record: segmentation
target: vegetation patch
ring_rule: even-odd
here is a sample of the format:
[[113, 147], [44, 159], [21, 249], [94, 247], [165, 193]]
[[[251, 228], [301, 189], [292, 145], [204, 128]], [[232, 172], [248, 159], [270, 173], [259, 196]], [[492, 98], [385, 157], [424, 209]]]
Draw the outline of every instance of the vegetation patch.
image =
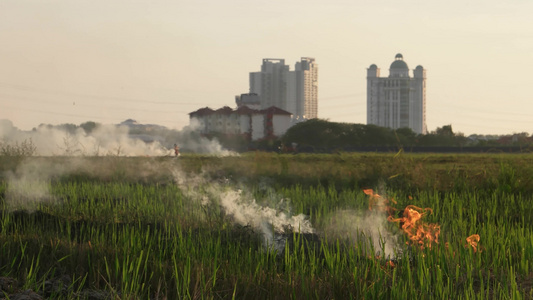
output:
[[0, 298], [55, 299], [229, 299], [240, 298], [277, 299], [348, 299], [352, 298], [403, 299], [415, 297], [433, 299], [469, 298], [533, 298], [531, 260], [533, 253], [532, 200], [533, 157], [529, 154], [414, 154], [398, 153], [281, 154], [257, 152], [225, 157], [184, 154], [180, 158], [118, 157], [26, 157], [15, 165], [2, 165], [0, 185]]

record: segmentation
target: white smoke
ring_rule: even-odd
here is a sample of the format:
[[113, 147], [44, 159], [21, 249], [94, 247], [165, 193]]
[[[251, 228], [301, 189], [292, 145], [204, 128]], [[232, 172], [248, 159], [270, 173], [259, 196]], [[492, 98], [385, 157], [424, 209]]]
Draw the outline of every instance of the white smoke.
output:
[[[226, 215], [235, 223], [244, 226], [250, 226], [262, 234], [266, 246], [281, 251], [285, 246], [285, 238], [280, 238], [284, 233], [297, 232], [304, 234], [319, 234], [305, 214], [292, 215], [283, 199], [278, 198], [276, 203], [275, 195], [266, 201], [278, 205], [262, 205], [251, 195], [244, 190], [235, 188], [225, 183], [209, 182], [201, 176], [189, 176], [175, 169], [174, 175], [175, 181], [187, 197], [200, 203], [203, 207], [217, 206], [221, 207]], [[384, 202], [380, 201], [375, 204], [374, 210], [360, 211], [349, 209], [336, 210], [320, 227], [320, 234], [332, 238], [350, 242], [357, 247], [362, 247], [361, 251], [366, 255], [374, 254], [381, 257], [390, 259], [398, 257], [402, 250], [397, 233], [392, 232], [394, 227], [387, 219]]]
[[362, 247], [361, 251], [367, 255], [374, 253], [375, 255], [390, 259], [396, 257], [400, 248], [397, 235], [391, 232], [387, 218], [383, 211], [377, 210], [370, 210], [365, 212], [345, 209], [343, 210], [337, 210], [330, 218], [328, 223], [324, 229], [328, 236], [354, 242], [358, 246]]
[[56, 176], [64, 172], [64, 166], [50, 162], [52, 161], [44, 162], [28, 161], [20, 164], [15, 171], [10, 171], [3, 174], [7, 182], [7, 187], [5, 195], [5, 201], [6, 207], [10, 210], [23, 209], [32, 211], [36, 209], [39, 203], [49, 201], [53, 199], [50, 192], [51, 182], [52, 177]]
[[[134, 165], [126, 164], [112, 158], [128, 156], [130, 157], [141, 156], [159, 157], [173, 155], [173, 143], [178, 140], [181, 148], [186, 148], [188, 142], [193, 149], [215, 155], [233, 155], [232, 152], [224, 150], [218, 143], [199, 136], [193, 139], [194, 132], [187, 128], [181, 132], [169, 130], [159, 126], [151, 126], [153, 141], [146, 142], [130, 133], [130, 128], [126, 126], [106, 125], [97, 125], [88, 134], [83, 128], [74, 126], [68, 130], [60, 126], [41, 126], [30, 131], [22, 131], [17, 128], [8, 120], [0, 120], [0, 146], [4, 149], [35, 149], [34, 154], [27, 151], [22, 155], [30, 155], [39, 156], [18, 161], [14, 170], [7, 171], [1, 175], [6, 179], [7, 185], [5, 200], [10, 209], [35, 209], [39, 203], [52, 199], [50, 192], [50, 181], [55, 178], [77, 172], [101, 178], [112, 178], [118, 174], [126, 174], [137, 179], [147, 178], [163, 171], [168, 172], [166, 165], [144, 160]], [[92, 161], [88, 159], [93, 156], [106, 156], [104, 160]], [[60, 156], [64, 159], [59, 162], [43, 157]], [[161, 136], [165, 136], [173, 142], [165, 142]], [[162, 143], [171, 144], [168, 149]]]
[[236, 223], [245, 226], [251, 226], [255, 229], [261, 231], [266, 242], [267, 246], [273, 246], [279, 250], [279, 246], [274, 239], [275, 234], [295, 232], [304, 233], [315, 233], [313, 226], [305, 215], [301, 214], [293, 216], [286, 212], [266, 206], [258, 205], [255, 199], [245, 196], [242, 190], [228, 190], [220, 195], [220, 204], [224, 209], [227, 215], [231, 216]]
[[50, 185], [49, 181], [43, 180], [37, 177], [27, 178], [14, 177], [9, 179], [9, 183], [5, 193], [6, 207], [10, 210], [15, 210], [20, 209], [33, 211], [37, 208], [35, 204], [51, 199], [50, 194]]
[[[231, 221], [242, 226], [250, 226], [255, 230], [262, 233], [266, 247], [273, 247], [280, 251], [280, 246], [275, 239], [276, 234], [288, 233], [287, 231], [303, 233], [315, 233], [315, 230], [306, 215], [300, 214], [293, 216], [287, 210], [283, 210], [261, 205], [257, 203], [253, 197], [242, 190], [223, 183], [209, 182], [200, 176], [188, 176], [176, 169], [174, 175], [175, 181], [187, 197], [193, 201], [196, 201], [205, 207], [214, 206], [219, 206]], [[283, 203], [283, 198], [278, 201]]]
[[30, 131], [23, 131], [19, 130], [8, 121], [4, 121], [0, 123], [0, 140], [9, 144], [19, 144], [25, 141], [31, 140], [36, 149], [35, 155], [42, 156], [102, 156], [106, 155], [127, 156], [159, 156], [168, 155], [170, 152], [157, 141], [146, 143], [139, 139], [130, 137], [128, 127], [124, 126], [106, 125], [100, 125], [96, 127], [88, 134], [80, 127], [69, 130], [51, 126], [41, 126]]
[[[18, 129], [8, 120], [0, 120], [0, 142], [12, 145], [18, 144], [30, 140], [35, 147], [36, 151], [35, 155], [42, 156], [173, 156], [174, 144], [178, 145], [181, 151], [221, 156], [238, 155], [237, 153], [224, 149], [218, 141], [205, 138], [198, 133], [198, 127], [193, 124], [180, 130], [171, 130], [161, 126], [137, 124], [133, 119], [128, 125], [113, 125], [97, 124], [88, 134], [82, 127], [70, 126], [67, 130], [65, 126], [42, 125], [30, 131], [23, 131]], [[132, 134], [132, 130], [142, 132], [142, 134]]]
[[[193, 151], [218, 155], [235, 155], [235, 153], [223, 149], [216, 141], [203, 138], [196, 134], [194, 128], [186, 128], [179, 132], [175, 131], [155, 132], [154, 135], [165, 137], [149, 143], [132, 137], [127, 126], [99, 125], [88, 134], [81, 127], [70, 131], [48, 126], [42, 126], [31, 131], [19, 131], [10, 121], [0, 120], [0, 142], [9, 143], [20, 143], [31, 140], [40, 156], [54, 156], [58, 155], [71, 157], [59, 164], [51, 160], [34, 158], [20, 163], [16, 169], [4, 175], [8, 183], [5, 196], [6, 202], [11, 208], [32, 209], [41, 202], [53, 199], [50, 192], [50, 183], [53, 178], [75, 172], [81, 172], [103, 176], [111, 176], [119, 168], [128, 168], [127, 172], [134, 172], [137, 177], [150, 176], [161, 171], [173, 173], [175, 181], [186, 196], [202, 211], [207, 211], [211, 207], [218, 207], [234, 222], [243, 226], [250, 226], [263, 234], [266, 244], [279, 248], [276, 244], [276, 234], [284, 234], [286, 230], [303, 233], [312, 233], [316, 232], [308, 218], [304, 214], [292, 215], [289, 209], [279, 209], [279, 203], [285, 201], [280, 197], [268, 201], [271, 205], [260, 205], [252, 195], [225, 183], [208, 182], [204, 177], [187, 175], [167, 165], [158, 170], [162, 166], [151, 161], [133, 166], [122, 166], [119, 161], [104, 161], [97, 164], [84, 156], [172, 156], [172, 146], [177, 140], [181, 149], [187, 148]], [[364, 245], [366, 254], [373, 249], [374, 253], [387, 257], [394, 257], [399, 244], [396, 235], [391, 233], [385, 215], [378, 209], [368, 212], [361, 212], [350, 210], [338, 210], [321, 229], [326, 235], [360, 242]], [[168, 148], [163, 145], [171, 144]]]
[[23, 160], [13, 169], [5, 170], [1, 175], [6, 184], [5, 203], [9, 210], [23, 209], [32, 211], [38, 209], [39, 203], [54, 201], [51, 191], [52, 182], [59, 178], [73, 174], [106, 180], [112, 180], [118, 176], [119, 179], [130, 179], [137, 182], [142, 181], [166, 180], [171, 176], [170, 170], [171, 166], [166, 159], [161, 161], [155, 158], [145, 158], [141, 160], [112, 156], [99, 158], [96, 160], [89, 157], [67, 156], [69, 157], [30, 157]]
[[180, 141], [180, 145], [188, 151], [195, 153], [199, 153], [215, 155], [220, 156], [237, 156], [238, 153], [223, 148], [221, 144], [215, 139], [208, 139], [198, 134], [201, 132], [201, 126], [197, 119], [193, 118], [189, 126], [185, 126], [176, 136], [176, 139]]

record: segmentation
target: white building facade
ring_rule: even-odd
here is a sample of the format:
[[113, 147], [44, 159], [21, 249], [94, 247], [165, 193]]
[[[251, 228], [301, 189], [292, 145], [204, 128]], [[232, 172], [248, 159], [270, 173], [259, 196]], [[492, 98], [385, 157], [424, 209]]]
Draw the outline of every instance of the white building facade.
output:
[[190, 113], [190, 125], [198, 129], [203, 134], [209, 134], [218, 133], [230, 135], [244, 135], [252, 141], [278, 137], [282, 136], [291, 126], [291, 114], [284, 110], [274, 107], [259, 110], [250, 108], [246, 106], [242, 106], [234, 110], [227, 106], [217, 110], [213, 110], [206, 107]]
[[263, 59], [263, 63], [260, 72], [250, 72], [250, 94], [257, 94], [260, 98], [261, 108], [266, 108], [274, 106], [290, 112], [295, 120], [304, 120], [318, 117], [318, 67], [314, 58], [302, 57], [300, 62], [295, 63], [295, 71], [290, 71], [284, 59]]
[[426, 70], [420, 65], [413, 70], [413, 78], [409, 74], [409, 69], [403, 58], [402, 54], [397, 54], [389, 69], [389, 77], [380, 77], [380, 69], [373, 63], [367, 70], [367, 124], [373, 124], [379, 126], [397, 129], [406, 127], [412, 129], [416, 133], [423, 134], [427, 134], [426, 117]]

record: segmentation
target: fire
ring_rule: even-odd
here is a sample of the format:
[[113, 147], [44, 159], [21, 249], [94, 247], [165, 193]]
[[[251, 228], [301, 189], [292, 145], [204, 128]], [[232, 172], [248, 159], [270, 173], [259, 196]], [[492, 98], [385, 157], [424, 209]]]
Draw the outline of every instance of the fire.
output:
[[[478, 234], [474, 234], [466, 238], [467, 243], [469, 243], [465, 246], [471, 245], [469, 246], [472, 246], [474, 253], [476, 253], [478, 249], [477, 247], [480, 240], [480, 236]], [[480, 251], [481, 253], [481, 248]]]
[[372, 210], [372, 208], [376, 202], [380, 200], [381, 196], [373, 191], [372, 189], [364, 189], [363, 191], [365, 194], [370, 196], [369, 201], [369, 210]]
[[[402, 218], [394, 218], [393, 213], [396, 209], [388, 205], [388, 200], [382, 197], [371, 189], [362, 190], [365, 194], [370, 196], [369, 203], [369, 209], [371, 210], [376, 203], [380, 205], [386, 205], [385, 211], [387, 211], [389, 215], [387, 219], [391, 222], [402, 223], [401, 228], [407, 235], [409, 239], [408, 244], [418, 245], [422, 250], [426, 247], [431, 248], [433, 243], [438, 243], [438, 238], [440, 234], [440, 226], [437, 224], [431, 224], [425, 223], [422, 219], [424, 216], [433, 212], [431, 208], [420, 208], [413, 205], [408, 205], [404, 210]], [[398, 203], [392, 199], [391, 201], [395, 204]]]
[[[373, 206], [376, 205], [383, 210], [387, 211], [390, 216], [395, 209], [392, 207], [387, 205], [389, 201], [388, 199], [382, 197], [371, 189], [364, 189], [363, 191], [365, 194], [370, 196], [369, 201], [369, 210], [372, 210]], [[395, 204], [398, 203], [393, 199], [391, 199], [391, 202]]]
[[[431, 208], [422, 208], [412, 205], [408, 205], [403, 212], [403, 217], [397, 218], [393, 216], [395, 208], [388, 205], [389, 200], [376, 193], [371, 189], [364, 189], [363, 191], [365, 194], [370, 196], [369, 201], [369, 210], [372, 210], [376, 203], [381, 210], [388, 213], [387, 221], [401, 224], [401, 228], [410, 240], [405, 244], [417, 245], [421, 249], [428, 248], [432, 248], [433, 243], [437, 244], [439, 243], [438, 239], [440, 234], [440, 225], [435, 223], [426, 223], [423, 219], [426, 215], [434, 213]], [[465, 246], [471, 246], [474, 252], [481, 252], [481, 247], [477, 247], [481, 237], [477, 234], [474, 234], [466, 238], [467, 243]], [[449, 246], [449, 244], [445, 243], [446, 250]], [[391, 199], [392, 203], [396, 204], [397, 202]], [[412, 198], [410, 195], [409, 197], [410, 201]]]
[[434, 223], [430, 224], [426, 223], [421, 220], [428, 212], [432, 213], [431, 208], [420, 208], [413, 205], [408, 205], [405, 209], [401, 218], [394, 218], [391, 216], [387, 217], [390, 222], [403, 223], [401, 227], [405, 234], [406, 233], [410, 241], [414, 245], [418, 245], [422, 250], [426, 247], [431, 248], [433, 243], [438, 243], [438, 238], [440, 234], [440, 225]]
[[386, 264], [386, 266], [391, 267], [389, 268], [394, 268], [396, 267], [393, 261], [392, 260], [388, 260]]

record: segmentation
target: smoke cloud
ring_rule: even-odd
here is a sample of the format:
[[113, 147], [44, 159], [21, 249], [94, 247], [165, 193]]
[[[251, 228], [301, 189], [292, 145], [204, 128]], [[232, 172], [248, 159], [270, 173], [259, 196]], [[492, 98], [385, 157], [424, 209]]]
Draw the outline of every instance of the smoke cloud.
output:
[[245, 195], [242, 190], [230, 190], [223, 193], [220, 197], [220, 204], [224, 209], [227, 215], [231, 216], [235, 222], [244, 226], [248, 225], [262, 232], [264, 238], [267, 246], [274, 246], [278, 251], [281, 245], [275, 240], [275, 234], [294, 232], [305, 233], [316, 233], [310, 222], [305, 215], [301, 214], [292, 217], [288, 212], [257, 204], [256, 200]]
[[210, 140], [202, 136], [198, 133], [202, 131], [199, 123], [196, 119], [192, 119], [190, 125], [185, 127], [180, 131], [174, 131], [174, 134], [170, 134], [169, 139], [170, 140], [174, 139], [179, 141], [180, 145], [187, 151], [195, 153], [212, 154], [219, 156], [235, 156], [239, 155], [235, 152], [224, 149], [220, 143], [215, 139]]
[[24, 161], [13, 171], [8, 171], [3, 174], [7, 183], [7, 187], [5, 195], [5, 201], [6, 207], [10, 210], [23, 209], [33, 211], [39, 203], [53, 200], [50, 190], [52, 178], [56, 177], [67, 172], [75, 166], [69, 164], [63, 165], [55, 163], [51, 161], [33, 161]]
[[[365, 256], [372, 254], [389, 259], [396, 258], [402, 251], [398, 233], [394, 231], [394, 225], [387, 220], [384, 198], [379, 198], [372, 210], [364, 211], [349, 209], [336, 210], [318, 229], [314, 227], [307, 216], [302, 214], [295, 215], [290, 213], [290, 202], [272, 193], [270, 198], [257, 200], [244, 189], [235, 188], [227, 182], [209, 182], [201, 176], [190, 176], [175, 169], [174, 175], [175, 182], [189, 199], [196, 199], [198, 204], [205, 208], [221, 208], [226, 216], [234, 223], [244, 226], [250, 226], [262, 234], [266, 246], [281, 251], [285, 246], [284, 233], [297, 232], [304, 234], [315, 234], [351, 242], [355, 246], [360, 245]], [[259, 189], [269, 189], [264, 186]], [[258, 202], [270, 204], [262, 205]]]
[[[9, 171], [3, 175], [7, 182], [5, 197], [6, 202], [11, 209], [34, 209], [38, 203], [54, 200], [50, 192], [51, 180], [57, 177], [80, 172], [93, 176], [112, 178], [117, 169], [122, 174], [135, 173], [136, 178], [149, 177], [159, 173], [167, 173], [172, 176], [182, 192], [191, 202], [190, 209], [199, 212], [221, 211], [227, 220], [243, 226], [250, 226], [255, 230], [263, 234], [265, 245], [280, 250], [284, 247], [284, 240], [279, 241], [279, 236], [289, 232], [298, 232], [304, 234], [318, 234], [308, 218], [304, 214], [292, 215], [289, 200], [271, 194], [270, 199], [256, 199], [245, 189], [232, 186], [227, 182], [211, 182], [201, 175], [192, 176], [181, 172], [178, 165], [144, 160], [133, 166], [124, 166], [112, 158], [118, 156], [173, 156], [173, 144], [179, 144], [180, 150], [217, 155], [237, 155], [229, 151], [225, 150], [214, 140], [209, 140], [200, 136], [194, 125], [177, 131], [151, 125], [147, 131], [144, 125], [133, 124], [117, 126], [113, 125], [98, 125], [88, 132], [80, 127], [68, 129], [50, 126], [41, 126], [31, 131], [19, 131], [10, 121], [0, 120], [0, 143], [21, 143], [31, 139], [39, 156], [62, 156], [61, 163], [46, 157], [38, 157], [22, 161], [15, 170]], [[396, 257], [395, 251], [400, 248], [397, 235], [391, 232], [391, 227], [378, 203], [378, 208], [370, 211], [338, 210], [320, 227], [320, 233], [327, 236], [357, 242], [364, 247], [364, 253], [372, 253], [386, 257]], [[89, 156], [103, 156], [110, 158], [96, 161], [91, 160]], [[198, 218], [207, 218], [205, 213], [197, 213]]]
[[[265, 244], [267, 248], [273, 247], [278, 250], [281, 250], [284, 243], [276, 240], [276, 235], [287, 233], [291, 231], [303, 233], [316, 233], [308, 217], [302, 214], [294, 215], [290, 214], [287, 203], [282, 199], [279, 198], [277, 208], [266, 205], [260, 205], [252, 195], [241, 189], [233, 187], [227, 182], [209, 182], [200, 176], [189, 176], [177, 170], [174, 171], [175, 182], [180, 186], [180, 188], [189, 199], [195, 200], [207, 209], [221, 208], [227, 218], [236, 224], [243, 226], [250, 226], [262, 234]], [[286, 207], [282, 210], [278, 207]]]
[[392, 232], [386, 216], [382, 211], [374, 210], [364, 212], [352, 210], [338, 210], [332, 215], [324, 229], [328, 236], [357, 243], [363, 247], [362, 251], [367, 255], [374, 253], [375, 255], [390, 259], [396, 257], [400, 248], [397, 235]]
[[30, 140], [35, 147], [36, 151], [35, 155], [43, 156], [174, 156], [174, 144], [178, 145], [181, 152], [188, 152], [215, 155], [219, 156], [238, 155], [223, 148], [218, 141], [205, 138], [198, 133], [198, 129], [196, 125], [187, 126], [180, 130], [173, 130], [157, 125], [147, 125], [139, 124], [133, 120], [128, 120], [118, 125], [93, 124], [90, 128], [68, 124], [56, 126], [42, 125], [30, 131], [23, 131], [18, 129], [8, 120], [0, 120], [0, 142], [12, 145]]

